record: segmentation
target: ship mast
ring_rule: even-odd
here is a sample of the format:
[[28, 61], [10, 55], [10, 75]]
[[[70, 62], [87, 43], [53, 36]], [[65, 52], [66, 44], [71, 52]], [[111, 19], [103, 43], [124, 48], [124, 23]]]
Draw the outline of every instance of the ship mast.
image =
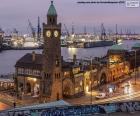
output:
[[115, 31], [116, 39], [116, 44], [118, 44], [118, 25], [116, 23], [116, 33]]
[[38, 15], [38, 21], [37, 32], [37, 36], [38, 42], [40, 40], [41, 36], [41, 32], [40, 21], [40, 17]]
[[86, 26], [84, 26], [84, 33], [86, 36], [87, 33]]
[[76, 34], [75, 33], [74, 30], [75, 32], [74, 28], [74, 24], [72, 22], [72, 35]]
[[64, 23], [64, 27], [66, 31], [68, 37], [70, 37], [70, 34], [66, 25]]

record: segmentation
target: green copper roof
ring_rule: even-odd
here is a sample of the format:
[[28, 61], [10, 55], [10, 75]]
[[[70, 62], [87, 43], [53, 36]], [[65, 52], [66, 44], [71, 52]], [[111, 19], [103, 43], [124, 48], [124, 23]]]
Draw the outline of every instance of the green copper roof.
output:
[[112, 47], [108, 50], [120, 51], [124, 51], [125, 49], [120, 45], [115, 45], [111, 46]]
[[140, 48], [140, 43], [137, 43], [133, 45], [132, 48]]
[[56, 9], [55, 8], [53, 4], [53, 1], [51, 1], [51, 4], [48, 11], [47, 15], [53, 15], [53, 16], [57, 15]]

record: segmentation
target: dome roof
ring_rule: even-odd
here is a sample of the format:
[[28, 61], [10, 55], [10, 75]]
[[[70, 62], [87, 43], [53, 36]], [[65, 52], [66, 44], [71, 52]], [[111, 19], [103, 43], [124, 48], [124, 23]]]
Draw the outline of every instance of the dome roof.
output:
[[56, 10], [53, 4], [53, 1], [51, 1], [51, 4], [48, 11], [47, 15], [56, 16], [57, 14]]
[[109, 50], [115, 50], [124, 51], [125, 49], [124, 50], [123, 46], [117, 44], [112, 46], [111, 47]]
[[127, 51], [123, 46], [117, 44], [112, 46], [111, 47], [108, 51], [108, 53], [112, 53], [110, 54], [115, 53], [123, 53]]

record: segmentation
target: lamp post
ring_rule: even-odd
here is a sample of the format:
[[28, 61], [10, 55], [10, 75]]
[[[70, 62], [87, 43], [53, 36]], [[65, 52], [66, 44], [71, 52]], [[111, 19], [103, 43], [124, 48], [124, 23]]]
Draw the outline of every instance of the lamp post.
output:
[[17, 86], [16, 83], [17, 85], [16, 81], [17, 82], [15, 74], [13, 74], [14, 84], [14, 88], [13, 95], [14, 99], [13, 106], [15, 109], [16, 105], [16, 96], [17, 98], [16, 90]]
[[136, 49], [135, 52], [135, 67], [134, 71], [135, 75], [135, 86], [136, 84]]
[[92, 83], [93, 85], [92, 80], [92, 63], [93, 57], [90, 56], [90, 58], [89, 57], [85, 57], [91, 60], [90, 61], [90, 71], [91, 69], [90, 74], [90, 80], [91, 84], [90, 82], [91, 88], [90, 86], [91, 92], [91, 100], [90, 98], [91, 105], [93, 100], [92, 97]]
[[91, 77], [91, 105], [92, 103], [92, 57], [91, 59], [91, 64], [90, 69], [91, 67], [91, 72], [90, 77], [91, 75], [90, 79]]

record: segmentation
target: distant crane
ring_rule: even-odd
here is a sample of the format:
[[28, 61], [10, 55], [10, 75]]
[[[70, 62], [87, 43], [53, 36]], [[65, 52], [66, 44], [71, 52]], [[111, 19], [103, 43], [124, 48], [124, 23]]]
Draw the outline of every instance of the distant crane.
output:
[[93, 34], [96, 35], [97, 33], [97, 31], [95, 27], [93, 27]]
[[119, 40], [118, 35], [118, 25], [116, 23], [116, 33], [115, 31], [116, 37], [116, 44], [118, 44], [118, 38]]
[[74, 28], [74, 24], [72, 24], [72, 35], [75, 34], [74, 30], [75, 32]]
[[84, 27], [84, 32], [85, 36], [87, 34], [87, 30], [85, 25]]
[[123, 35], [123, 31], [121, 27], [121, 30], [120, 35], [122, 36]]
[[64, 27], [66, 31], [68, 38], [70, 35], [70, 34], [65, 24], [64, 23]]
[[118, 25], [116, 23], [116, 32], [115, 33], [117, 37], [118, 34]]
[[105, 40], [106, 38], [106, 31], [104, 27], [104, 24], [102, 22], [101, 27], [101, 40]]
[[31, 30], [32, 36], [34, 39], [36, 34], [36, 33], [35, 29], [29, 19], [28, 20], [29, 26]]
[[41, 32], [40, 21], [40, 17], [38, 17], [38, 21], [37, 30], [37, 35], [38, 41], [41, 37]]

